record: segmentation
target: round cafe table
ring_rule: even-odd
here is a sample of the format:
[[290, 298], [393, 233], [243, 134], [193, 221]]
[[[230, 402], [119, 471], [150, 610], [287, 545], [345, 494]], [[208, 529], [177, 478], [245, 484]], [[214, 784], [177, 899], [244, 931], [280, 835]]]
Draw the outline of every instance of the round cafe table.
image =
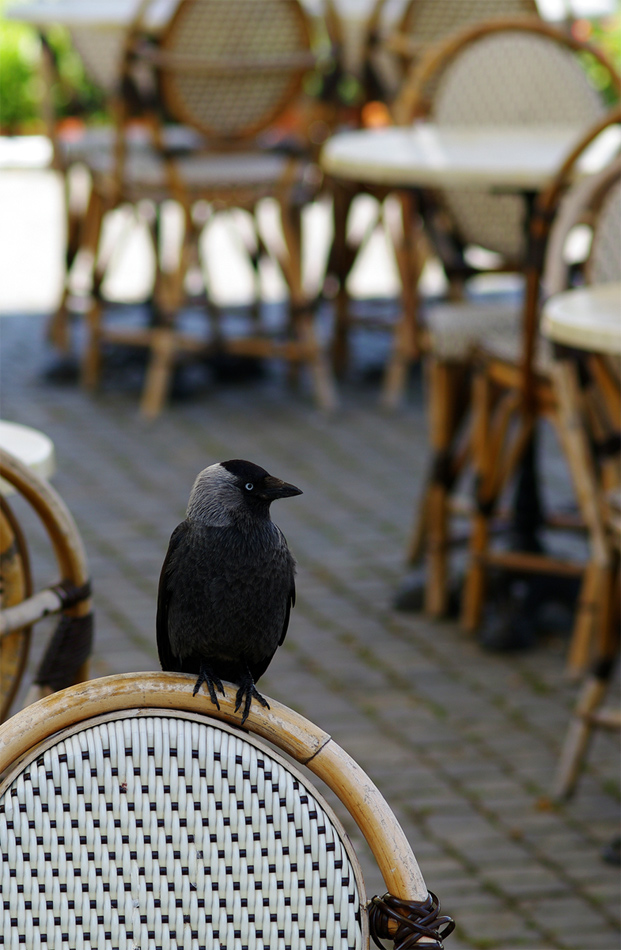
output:
[[566, 291], [555, 295], [548, 300], [543, 309], [542, 332], [556, 343], [587, 351], [621, 355], [621, 282], [612, 282]]
[[[27, 426], [7, 421], [0, 420], [0, 451], [4, 450], [17, 458], [33, 472], [42, 479], [49, 480], [55, 472], [55, 456], [54, 445], [51, 439], [42, 432]], [[4, 480], [0, 479], [0, 492], [6, 496], [15, 490]]]

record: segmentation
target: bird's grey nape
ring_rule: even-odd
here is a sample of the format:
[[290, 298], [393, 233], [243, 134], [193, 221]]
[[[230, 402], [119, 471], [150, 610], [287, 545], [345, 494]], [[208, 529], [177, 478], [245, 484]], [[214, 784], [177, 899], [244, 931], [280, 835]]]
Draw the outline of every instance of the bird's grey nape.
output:
[[240, 506], [240, 494], [236, 482], [235, 476], [228, 471], [218, 462], [201, 471], [195, 480], [190, 496], [186, 513], [187, 518], [212, 527], [226, 527], [233, 523], [233, 512]]

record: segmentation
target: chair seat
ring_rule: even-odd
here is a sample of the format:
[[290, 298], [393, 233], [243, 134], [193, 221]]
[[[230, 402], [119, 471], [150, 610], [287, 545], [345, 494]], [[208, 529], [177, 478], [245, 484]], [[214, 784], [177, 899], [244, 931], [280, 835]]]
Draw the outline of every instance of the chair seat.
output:
[[438, 358], [446, 361], [465, 362], [471, 357], [475, 349], [482, 345], [496, 342], [501, 343], [507, 339], [518, 340], [521, 316], [519, 305], [500, 302], [486, 303], [468, 301], [456, 303], [440, 303], [429, 308], [425, 316], [425, 322], [429, 352]]
[[[222, 191], [256, 187], [268, 189], [276, 186], [288, 176], [290, 167], [293, 172], [292, 181], [302, 181], [303, 165], [282, 154], [263, 152], [239, 153], [216, 153], [209, 155], [204, 153], [174, 158], [173, 163], [174, 175], [183, 187], [193, 191], [215, 190]], [[138, 192], [165, 191], [169, 195], [169, 180], [164, 161], [154, 150], [143, 148], [129, 151], [126, 159], [123, 189], [127, 192]], [[114, 161], [112, 150], [94, 150], [85, 160], [89, 168], [98, 178], [99, 186], [104, 188], [113, 184]]]
[[[103, 150], [111, 163], [116, 136], [116, 130], [111, 126], [86, 127], [76, 135], [59, 135], [56, 145], [64, 167], [79, 161], [90, 165]], [[182, 153], [198, 149], [204, 145], [204, 139], [197, 131], [183, 125], [168, 125], [163, 128], [162, 133], [163, 143], [167, 150]], [[146, 126], [137, 124], [126, 129], [126, 142], [130, 149], [148, 149], [152, 142], [152, 137]]]
[[[465, 362], [473, 356], [475, 350], [486, 357], [517, 365], [519, 364], [522, 346], [521, 325], [522, 316], [520, 307], [514, 304], [466, 302], [455, 304], [440, 304], [431, 308], [426, 317], [429, 353], [448, 362]], [[537, 372], [545, 374], [549, 372], [553, 358], [552, 347], [547, 339], [539, 337], [534, 366]]]
[[[486, 358], [503, 362], [519, 368], [522, 349], [522, 340], [520, 332], [504, 337], [500, 335], [484, 340], [478, 349]], [[546, 376], [550, 374], [554, 359], [553, 348], [549, 341], [539, 336], [533, 360], [533, 369], [538, 375]]]

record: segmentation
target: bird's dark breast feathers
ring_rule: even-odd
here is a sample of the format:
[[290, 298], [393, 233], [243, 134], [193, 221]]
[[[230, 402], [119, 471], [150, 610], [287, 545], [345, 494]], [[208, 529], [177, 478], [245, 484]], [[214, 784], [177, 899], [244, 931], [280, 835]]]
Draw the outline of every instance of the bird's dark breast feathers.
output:
[[166, 598], [168, 638], [171, 650], [182, 668], [192, 672], [197, 671], [201, 661], [211, 657], [223, 664], [238, 665], [241, 656], [248, 663], [256, 680], [263, 672], [285, 634], [294, 588], [294, 561], [279, 530], [270, 520], [263, 529], [247, 533], [231, 527], [221, 528], [188, 525], [171, 544], [165, 567], [160, 599]]

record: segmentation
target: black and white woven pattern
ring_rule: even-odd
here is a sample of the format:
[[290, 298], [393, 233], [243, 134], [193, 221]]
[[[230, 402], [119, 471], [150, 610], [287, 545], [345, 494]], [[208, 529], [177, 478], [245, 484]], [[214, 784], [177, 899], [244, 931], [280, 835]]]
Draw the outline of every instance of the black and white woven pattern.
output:
[[162, 713], [103, 718], [62, 738], [25, 764], [4, 788], [0, 806], [0, 947], [58, 950], [97, 948], [128, 950], [166, 948], [238, 950], [358, 948], [367, 945], [363, 886], [336, 818], [287, 764], [256, 742], [204, 721]]
[[[449, 65], [441, 78], [433, 104], [433, 118], [439, 125], [507, 128], [531, 125], [541, 126], [543, 133], [547, 127], [569, 125], [587, 128], [605, 112], [605, 104], [591, 84], [577, 56], [554, 41], [540, 35], [509, 31], [482, 37], [463, 50]], [[526, 236], [526, 209], [522, 197], [452, 189], [443, 192], [443, 197], [464, 242], [480, 245], [513, 260], [520, 260], [524, 252]]]
[[202, 0], [179, 7], [162, 45], [172, 53], [195, 57], [212, 66], [238, 61], [238, 69], [227, 69], [220, 75], [210, 75], [199, 70], [175, 70], [164, 89], [165, 96], [171, 91], [174, 99], [167, 103], [175, 115], [180, 108], [186, 121], [211, 135], [232, 138], [245, 135], [255, 127], [263, 127], [279, 110], [283, 109], [296, 90], [305, 67], [259, 70], [243, 66], [245, 61], [277, 62], [283, 58], [309, 52], [309, 41], [301, 11], [288, 0], [207, 0]]

